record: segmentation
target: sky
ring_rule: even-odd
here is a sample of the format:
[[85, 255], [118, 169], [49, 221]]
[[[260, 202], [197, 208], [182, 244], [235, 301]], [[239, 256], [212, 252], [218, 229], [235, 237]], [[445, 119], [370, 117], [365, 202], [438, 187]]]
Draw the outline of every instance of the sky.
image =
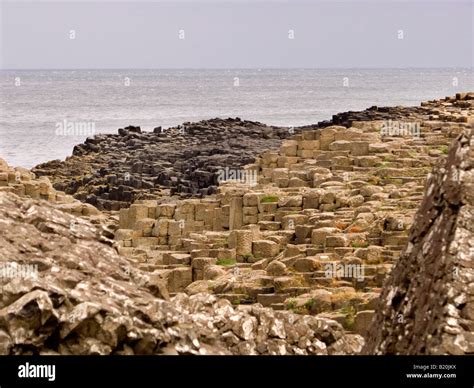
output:
[[1, 69], [160, 68], [400, 68], [423, 67], [472, 67], [474, 61], [473, 48], [473, 2], [460, 0], [420, 1], [235, 1], [108, 1], [5, 1], [1, 0], [0, 65]]

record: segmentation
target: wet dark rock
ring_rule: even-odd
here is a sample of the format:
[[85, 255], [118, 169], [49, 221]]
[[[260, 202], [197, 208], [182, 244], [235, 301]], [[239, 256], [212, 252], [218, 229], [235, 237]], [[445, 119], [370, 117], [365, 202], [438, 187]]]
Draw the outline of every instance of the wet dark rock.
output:
[[[290, 136], [295, 132], [285, 128], [267, 126], [261, 123], [229, 118], [207, 120], [166, 129], [157, 126], [152, 132], [142, 132], [140, 127], [129, 126], [118, 130], [118, 135], [98, 135], [74, 147], [73, 155], [63, 162], [55, 161], [44, 163], [33, 169], [36, 175], [49, 177], [56, 189], [64, 191], [78, 199], [107, 210], [114, 208], [128, 207], [136, 199], [155, 199], [170, 194], [185, 198], [213, 193], [217, 184], [217, 169], [226, 167], [238, 169], [254, 161], [255, 156], [266, 150], [277, 149], [282, 139]], [[126, 186], [129, 190], [115, 191], [116, 186]]]

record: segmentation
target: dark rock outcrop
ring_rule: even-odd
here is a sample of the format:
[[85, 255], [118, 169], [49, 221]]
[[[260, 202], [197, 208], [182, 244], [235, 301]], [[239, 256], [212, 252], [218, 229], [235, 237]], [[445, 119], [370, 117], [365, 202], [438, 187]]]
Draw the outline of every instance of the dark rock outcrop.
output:
[[254, 161], [255, 156], [266, 150], [275, 149], [279, 146], [281, 139], [291, 136], [295, 132], [289, 128], [271, 127], [261, 123], [228, 118], [207, 120], [196, 123], [185, 123], [180, 126], [163, 130], [158, 127], [152, 132], [142, 132], [139, 127], [130, 126], [119, 130], [117, 135], [98, 135], [75, 147], [72, 156], [63, 161], [56, 160], [39, 165], [32, 170], [37, 176], [48, 176], [57, 190], [63, 191], [82, 201], [89, 203], [100, 209], [117, 210], [123, 207], [127, 207], [137, 199], [156, 199], [164, 195], [176, 194], [183, 198], [213, 194], [218, 184], [218, 170], [227, 168], [238, 169]]

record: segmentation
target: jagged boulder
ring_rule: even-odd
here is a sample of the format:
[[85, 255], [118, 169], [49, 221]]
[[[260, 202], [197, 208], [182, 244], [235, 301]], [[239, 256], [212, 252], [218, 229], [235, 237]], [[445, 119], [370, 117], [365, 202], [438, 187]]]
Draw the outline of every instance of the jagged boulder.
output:
[[423, 202], [417, 213], [411, 230], [407, 247], [384, 285], [380, 306], [372, 325], [364, 351], [365, 354], [439, 354], [458, 355], [474, 353], [474, 153], [474, 128], [465, 130], [452, 144], [445, 162], [436, 166], [428, 178]]

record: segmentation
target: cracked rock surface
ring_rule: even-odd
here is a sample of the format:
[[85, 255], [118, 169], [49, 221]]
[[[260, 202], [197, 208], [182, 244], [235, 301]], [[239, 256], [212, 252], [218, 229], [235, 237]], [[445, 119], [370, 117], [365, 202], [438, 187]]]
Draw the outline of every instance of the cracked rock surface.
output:
[[415, 218], [410, 234], [408, 244], [384, 285], [380, 307], [376, 315], [364, 350], [365, 354], [438, 354], [461, 355], [474, 353], [474, 149], [473, 127], [463, 132], [452, 144], [446, 160], [439, 164], [428, 177], [424, 198]]
[[55, 209], [53, 204], [19, 197], [11, 193], [0, 193], [0, 284], [2, 291], [0, 302], [0, 354], [73, 354], [77, 355], [138, 354], [353, 354], [361, 350], [364, 340], [361, 336], [345, 334], [342, 326], [333, 320], [276, 311], [258, 305], [233, 307], [230, 302], [212, 295], [201, 293], [191, 296], [181, 293], [170, 299], [163, 281], [157, 275], [136, 269], [133, 261], [120, 256], [112, 246], [102, 243], [99, 229], [88, 221]]

